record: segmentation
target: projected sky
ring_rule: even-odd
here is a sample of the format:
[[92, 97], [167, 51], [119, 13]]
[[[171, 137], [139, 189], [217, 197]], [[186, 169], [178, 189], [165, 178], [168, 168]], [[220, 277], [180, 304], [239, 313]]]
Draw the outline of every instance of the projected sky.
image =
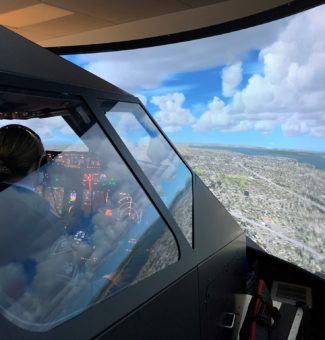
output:
[[71, 56], [65, 57], [69, 60], [138, 96], [173, 141], [179, 142], [212, 143], [262, 146], [273, 148], [287, 148], [325, 151], [325, 66], [325, 43], [323, 38], [325, 34], [325, 5], [297, 15], [253, 28], [209, 38], [165, 46], [118, 52]]

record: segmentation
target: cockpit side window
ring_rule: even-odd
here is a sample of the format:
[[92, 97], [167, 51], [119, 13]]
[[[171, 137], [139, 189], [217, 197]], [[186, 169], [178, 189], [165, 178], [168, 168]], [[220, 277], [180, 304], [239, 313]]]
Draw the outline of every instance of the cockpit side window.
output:
[[104, 110], [106, 117], [117, 132], [165, 204], [171, 212], [177, 224], [180, 228], [190, 245], [193, 246], [192, 217], [192, 174], [160, 132], [140, 105], [131, 103], [114, 102], [105, 100], [99, 100], [100, 109]]
[[0, 134], [3, 127], [13, 123], [28, 127], [40, 136], [44, 146], [47, 162], [38, 163], [39, 168], [35, 169], [22, 178], [6, 175], [15, 172], [14, 164], [0, 154], [2, 177], [0, 175], [0, 211], [1, 230], [0, 247], [0, 311], [8, 320], [29, 331], [46, 331], [61, 323], [91, 306], [156, 273], [179, 260], [179, 250], [174, 236], [142, 188], [111, 143], [79, 98], [68, 96], [55, 96], [0, 88]]

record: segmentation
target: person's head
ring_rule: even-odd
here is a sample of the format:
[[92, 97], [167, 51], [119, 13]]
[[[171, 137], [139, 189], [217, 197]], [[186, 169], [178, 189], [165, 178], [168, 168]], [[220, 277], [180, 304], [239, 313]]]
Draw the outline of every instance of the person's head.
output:
[[22, 125], [12, 124], [0, 128], [0, 182], [14, 182], [20, 180], [39, 168], [41, 160], [44, 154], [44, 148], [40, 137], [31, 129]]

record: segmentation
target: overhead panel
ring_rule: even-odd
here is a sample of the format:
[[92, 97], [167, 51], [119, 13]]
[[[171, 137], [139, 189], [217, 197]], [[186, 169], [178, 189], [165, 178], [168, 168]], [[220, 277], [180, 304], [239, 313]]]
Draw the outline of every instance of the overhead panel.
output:
[[49, 35], [53, 37], [59, 37], [63, 36], [82, 32], [110, 26], [113, 24], [105, 20], [96, 18], [82, 14], [76, 13], [71, 15], [64, 17], [59, 18], [49, 21], [27, 26], [22, 27], [25, 31], [32, 35], [32, 34], [36, 34], [39, 32], [45, 32]]
[[[262, 12], [287, 3], [287, 0], [266, 0], [262, 1], [254, 0], [235, 0], [221, 1], [215, 0], [212, 5], [197, 7], [187, 7], [186, 9], [156, 16], [151, 16], [144, 19], [129, 21], [122, 24], [117, 24], [113, 26], [82, 33], [83, 34], [74, 34], [60, 38], [47, 40], [41, 42], [43, 46], [49, 47], [58, 46], [71, 46], [97, 44], [112, 42], [130, 41], [140, 39], [160, 36], [189, 31], [222, 23], [227, 22], [251, 15]], [[132, 12], [133, 8], [127, 7], [124, 10]], [[159, 2], [161, 6], [166, 2]], [[174, 2], [183, 3], [183, 0]]]
[[22, 28], [15, 28], [9, 27], [12, 31], [32, 41], [37, 42], [41, 41], [50, 40], [57, 37], [49, 35], [45, 30], [34, 32], [27, 31]]
[[25, 26], [39, 23], [66, 16], [73, 14], [73, 12], [55, 7], [44, 4], [37, 4], [19, 9], [0, 14], [0, 23], [3, 25], [16, 28], [20, 28]]
[[[45, 47], [66, 46], [77, 46], [131, 41], [172, 35], [195, 30], [233, 21], [244, 18], [282, 6], [289, 8], [298, 4], [297, 8], [302, 6], [303, 0], [168, 0], [161, 1], [143, 0], [120, 0], [116, 1], [102, 0], [13, 0], [9, 1], [0, 1], [0, 24], [5, 26]], [[321, 0], [309, 0], [310, 7], [315, 3], [321, 3]]]
[[39, 3], [39, 1], [35, 0], [12, 0], [8, 1], [0, 1], [0, 14], [13, 11], [19, 9], [34, 5]]
[[[91, 1], [87, 0], [72, 0], [68, 1], [64, 0], [47, 0], [46, 3], [63, 8], [76, 11], [95, 17], [104, 19], [110, 21], [117, 23], [115, 24], [139, 20], [150, 17], [152, 17], [183, 10], [189, 8], [190, 6], [178, 0], [166, 0], [162, 1], [142, 0], [135, 1], [125, 0], [115, 1], [95, 0]], [[210, 0], [211, 3], [216, 1]]]

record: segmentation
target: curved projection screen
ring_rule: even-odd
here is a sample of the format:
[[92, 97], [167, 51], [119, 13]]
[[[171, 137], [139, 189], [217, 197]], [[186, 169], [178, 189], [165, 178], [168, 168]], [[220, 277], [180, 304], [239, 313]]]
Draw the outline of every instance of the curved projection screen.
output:
[[325, 240], [325, 73], [324, 63], [325, 47], [323, 37], [325, 33], [325, 5], [287, 18], [244, 30], [209, 38], [171, 45], [121, 52], [66, 56], [69, 60], [106, 79], [139, 97], [155, 119], [176, 145], [194, 170], [234, 217], [250, 237], [268, 252], [313, 272], [325, 272], [325, 254], [323, 245]]

